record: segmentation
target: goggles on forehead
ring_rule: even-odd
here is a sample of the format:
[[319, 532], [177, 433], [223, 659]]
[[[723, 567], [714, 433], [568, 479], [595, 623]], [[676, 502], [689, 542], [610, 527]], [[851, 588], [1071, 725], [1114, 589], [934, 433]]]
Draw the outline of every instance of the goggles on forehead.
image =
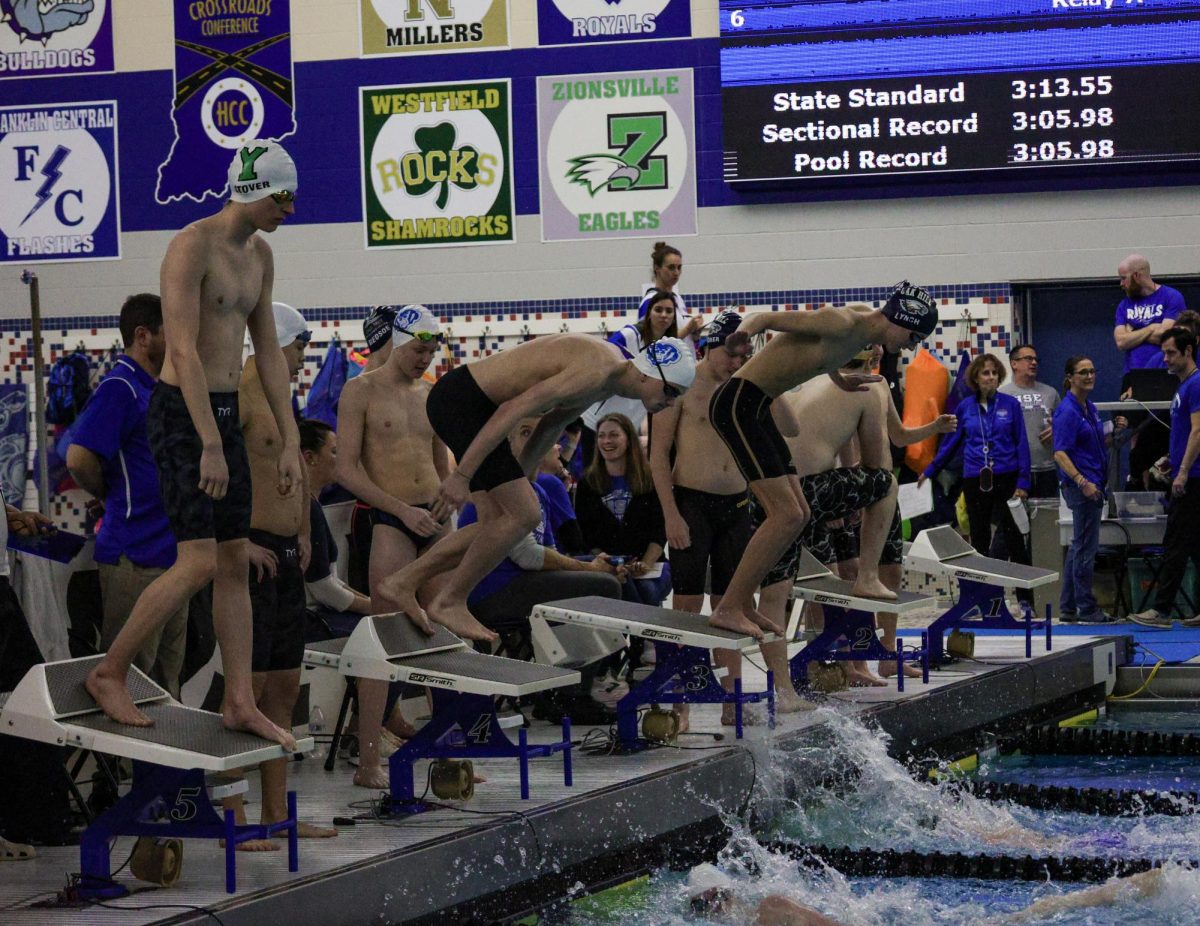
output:
[[277, 204], [282, 205], [294, 202], [296, 195], [295, 191], [283, 190], [269, 194], [270, 198]]
[[442, 336], [441, 332], [414, 332], [401, 328], [395, 329], [399, 333], [407, 335], [423, 343], [435, 342], [441, 340]]

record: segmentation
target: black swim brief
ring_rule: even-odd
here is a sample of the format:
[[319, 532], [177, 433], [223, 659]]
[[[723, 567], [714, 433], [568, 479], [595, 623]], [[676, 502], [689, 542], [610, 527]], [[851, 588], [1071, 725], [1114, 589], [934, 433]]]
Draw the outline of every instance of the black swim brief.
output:
[[253, 626], [252, 671], [263, 672], [299, 669], [303, 661], [306, 599], [303, 575], [300, 569], [298, 542], [296, 536], [284, 537], [252, 528], [249, 533], [250, 542], [271, 550], [277, 557], [277, 572], [274, 578], [267, 576], [259, 583], [257, 570], [252, 564], [249, 571], [249, 588]]
[[[497, 410], [497, 406], [481, 389], [467, 366], [459, 366], [441, 378], [431, 389], [427, 399], [426, 412], [431, 425], [458, 462], [462, 459], [472, 442]], [[486, 491], [508, 482], [525, 479], [525, 474], [512, 452], [507, 439], [489, 453], [470, 480], [470, 491]]]
[[749, 482], [785, 476], [796, 472], [789, 450], [771, 415], [772, 398], [756, 385], [744, 379], [734, 377], [716, 389], [710, 401], [709, 412], [712, 425], [729, 449], [743, 477]]
[[688, 525], [691, 543], [687, 549], [669, 549], [673, 592], [678, 595], [701, 595], [705, 593], [706, 578], [711, 564], [710, 595], [723, 596], [752, 534], [748, 497], [746, 492], [724, 495], [710, 493], [681, 486], [674, 486], [674, 497], [680, 514]]
[[[384, 526], [396, 529], [410, 539], [418, 553], [437, 539], [437, 534], [426, 537], [418, 534], [406, 526], [400, 518], [379, 509], [372, 508], [369, 513], [371, 524], [375, 526]], [[433, 506], [424, 504], [412, 506], [429, 512]]]
[[165, 512], [177, 542], [215, 538], [218, 543], [247, 537], [251, 515], [251, 476], [239, 415], [237, 393], [209, 393], [209, 399], [221, 439], [229, 479], [225, 497], [216, 501], [199, 487], [202, 444], [179, 387], [159, 381], [156, 385], [149, 401], [146, 422], [147, 437], [155, 460]]

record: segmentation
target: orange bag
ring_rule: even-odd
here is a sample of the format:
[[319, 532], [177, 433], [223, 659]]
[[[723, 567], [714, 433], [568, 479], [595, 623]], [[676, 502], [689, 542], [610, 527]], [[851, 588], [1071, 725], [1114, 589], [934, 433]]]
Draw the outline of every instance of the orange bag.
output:
[[[906, 427], [915, 428], [931, 423], [944, 411], [949, 388], [949, 374], [945, 366], [922, 346], [905, 372], [905, 386], [903, 422]], [[939, 435], [933, 435], [925, 440], [908, 446], [905, 451], [905, 464], [914, 472], [920, 474], [934, 459], [938, 444]]]

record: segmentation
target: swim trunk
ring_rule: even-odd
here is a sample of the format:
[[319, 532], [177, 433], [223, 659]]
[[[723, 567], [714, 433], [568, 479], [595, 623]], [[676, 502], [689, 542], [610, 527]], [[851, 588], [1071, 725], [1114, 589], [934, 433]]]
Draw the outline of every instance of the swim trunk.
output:
[[[372, 508], [369, 512], [370, 521], [373, 526], [381, 525], [395, 529], [410, 539], [419, 553], [426, 547], [431, 544], [437, 539], [437, 534], [427, 537], [419, 535], [406, 526], [401, 519], [387, 512]], [[429, 512], [433, 506], [426, 504], [412, 506]]]
[[251, 516], [251, 476], [239, 415], [237, 393], [209, 393], [209, 399], [221, 439], [229, 480], [225, 496], [216, 501], [199, 487], [202, 444], [179, 387], [159, 381], [153, 390], [148, 407], [146, 423], [147, 436], [155, 460], [165, 512], [177, 542], [215, 538], [218, 543], [248, 537]]
[[710, 593], [716, 597], [724, 594], [753, 532], [747, 493], [743, 492], [726, 495], [715, 494], [680, 486], [674, 486], [674, 497], [679, 511], [689, 529], [691, 544], [687, 549], [670, 549], [670, 558], [673, 592], [679, 595], [701, 595], [705, 594], [706, 578], [711, 564], [711, 580]]
[[[426, 411], [430, 424], [457, 460], [461, 460], [475, 438], [497, 410], [497, 405], [481, 390], [468, 366], [459, 366], [441, 378], [431, 389], [427, 399]], [[470, 491], [486, 491], [508, 482], [525, 479], [524, 472], [512, 452], [508, 440], [503, 440], [484, 460], [470, 480]]]
[[[844, 562], [857, 559], [860, 551], [860, 523], [830, 529], [836, 559], [832, 562]], [[900, 565], [903, 559], [903, 540], [901, 519], [898, 508], [894, 513], [880, 558], [880, 565]]]
[[295, 536], [285, 537], [252, 528], [249, 532], [250, 541], [275, 553], [277, 560], [277, 572], [274, 578], [267, 576], [259, 583], [257, 570], [252, 564], [249, 574], [249, 587], [253, 627], [252, 672], [262, 672], [298, 669], [303, 662], [306, 600], [303, 575], [300, 569], [298, 541]]
[[710, 400], [709, 412], [712, 425], [729, 449], [742, 475], [749, 482], [785, 476], [796, 472], [789, 450], [771, 415], [772, 398], [757, 386], [747, 380], [735, 377], [718, 387]]
[[[839, 561], [833, 533], [825, 522], [846, 518], [887, 496], [891, 489], [893, 478], [891, 472], [881, 469], [854, 467], [843, 467], [801, 477], [801, 486], [811, 511], [811, 517], [805, 528], [767, 574], [762, 584], [766, 586], [791, 579], [797, 572], [802, 548], [807, 548], [820, 563], [829, 564]], [[755, 526], [765, 521], [765, 512], [756, 504], [751, 508]]]

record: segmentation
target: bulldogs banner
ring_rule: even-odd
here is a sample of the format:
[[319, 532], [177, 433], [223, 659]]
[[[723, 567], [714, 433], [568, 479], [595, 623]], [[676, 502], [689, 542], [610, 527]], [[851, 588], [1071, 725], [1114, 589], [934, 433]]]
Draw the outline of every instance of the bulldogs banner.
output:
[[691, 36], [690, 0], [537, 0], [539, 46], [678, 38]]
[[175, 0], [175, 93], [172, 116], [177, 136], [165, 161], [160, 165], [155, 196], [160, 205], [185, 198], [200, 202], [209, 197], [220, 197], [226, 189], [226, 172], [235, 149], [252, 139], [282, 140], [296, 131], [289, 5], [287, 0]]
[[359, 0], [363, 56], [433, 53], [507, 47], [509, 43], [507, 0]]
[[697, 233], [697, 212], [692, 73], [691, 69], [540, 77], [537, 83], [543, 241], [627, 237], [674, 236]]
[[113, 72], [114, 68], [111, 0], [0, 0], [0, 79]]
[[119, 259], [120, 255], [120, 231], [117, 150], [117, 105], [115, 101], [0, 107], [0, 175], [5, 179], [0, 200], [0, 260], [11, 262]]
[[513, 240], [513, 204], [511, 170], [511, 90], [508, 79], [444, 85], [429, 84], [361, 88], [360, 105], [365, 242], [367, 249], [442, 245], [488, 244]]

